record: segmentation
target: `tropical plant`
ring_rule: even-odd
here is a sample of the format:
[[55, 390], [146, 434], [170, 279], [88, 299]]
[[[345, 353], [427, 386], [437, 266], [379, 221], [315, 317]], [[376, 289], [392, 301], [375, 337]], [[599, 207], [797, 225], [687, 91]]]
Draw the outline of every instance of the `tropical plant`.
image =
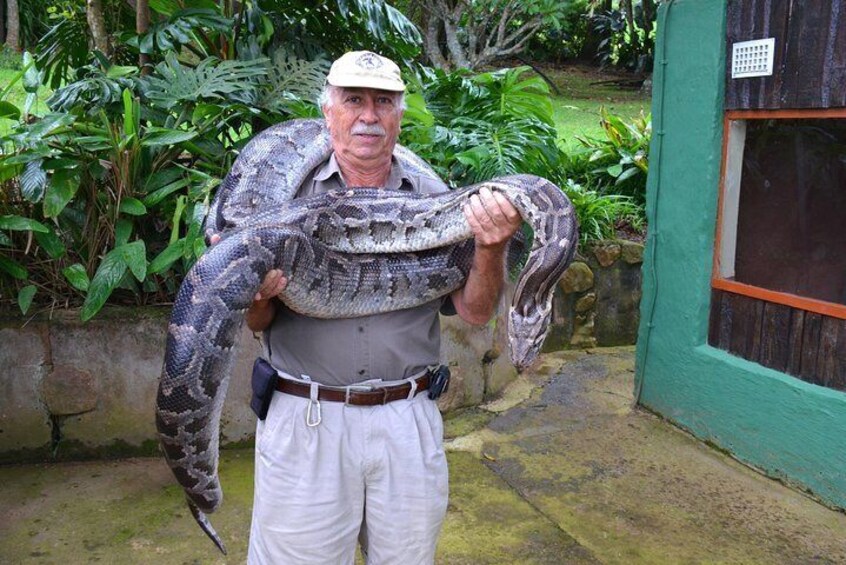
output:
[[592, 3], [594, 8], [588, 17], [593, 31], [596, 35], [602, 38], [597, 47], [597, 53], [601, 63], [624, 67], [640, 72], [648, 72], [652, 70], [655, 35], [656, 4], [654, 0], [620, 0], [616, 6], [606, 0], [594, 0]]
[[628, 226], [631, 231], [642, 232], [645, 225], [643, 209], [634, 202], [631, 197], [615, 194], [605, 194], [599, 191], [588, 188], [576, 182], [572, 179], [568, 179], [562, 186], [563, 190], [573, 204], [579, 219], [580, 233], [580, 245], [584, 246], [592, 241], [617, 238], [617, 228], [622, 225]]
[[604, 134], [604, 138], [596, 138], [585, 136], [576, 136], [581, 147], [570, 154], [567, 169], [568, 174], [579, 182], [583, 182], [607, 194], [616, 193], [632, 197], [637, 204], [642, 206], [645, 202], [646, 181], [648, 170], [648, 151], [651, 138], [651, 118], [643, 115], [628, 122], [620, 117], [609, 113], [605, 108], [600, 108], [600, 121]]
[[427, 160], [453, 185], [464, 185], [498, 176], [523, 172], [549, 177], [554, 176], [562, 155], [557, 143], [547, 85], [539, 77], [523, 78], [528, 66], [472, 75], [465, 71], [449, 73], [439, 70], [426, 70], [414, 93], [410, 95], [401, 140]]
[[[184, 272], [205, 248], [201, 228], [212, 192], [233, 161], [234, 153], [250, 133], [254, 118], [274, 123], [304, 113], [313, 114], [313, 103], [328, 66], [325, 60], [302, 62], [280, 52], [274, 59], [258, 58], [249, 61], [205, 59], [193, 68], [182, 64], [172, 52], [145, 78], [132, 66], [89, 65], [77, 73], [83, 78], [55, 91], [48, 101], [52, 112], [35, 120], [24, 120], [3, 140], [4, 154], [0, 160], [0, 180], [5, 181], [5, 198], [0, 205], [0, 229], [8, 229], [1, 241], [0, 287], [8, 298], [17, 291], [22, 310], [35, 303], [82, 304], [82, 319], [93, 317], [108, 298], [139, 303], [170, 300]], [[26, 54], [22, 73], [25, 84], [37, 85], [40, 74]], [[5, 100], [0, 106], [7, 114], [26, 115], [30, 109], [21, 110]], [[284, 71], [289, 82], [267, 79]]]
[[[124, 28], [107, 9], [105, 21], [116, 46], [111, 58], [90, 48], [82, 0], [65, 0], [40, 45], [36, 62], [27, 54], [14, 82], [22, 81], [29, 95], [22, 106], [3, 99], [9, 89], [0, 94], [0, 116], [21, 120], [11, 132], [0, 139], [0, 184], [0, 289], [5, 299], [15, 298], [24, 313], [34, 304], [82, 305], [83, 320], [95, 315], [107, 299], [143, 303], [171, 300], [182, 276], [205, 247], [200, 230], [212, 192], [229, 168], [238, 150], [258, 128], [294, 117], [317, 115], [315, 102], [328, 68], [328, 57], [363, 45], [403, 59], [415, 56], [420, 34], [400, 13], [380, 0], [336, 0], [319, 4], [293, 0], [262, 0], [246, 3], [181, 0], [150, 2], [156, 16], [146, 33], [116, 33]], [[34, 116], [36, 93], [41, 82], [54, 86], [47, 115]], [[148, 56], [149, 66], [117, 64], [128, 53], [135, 61], [140, 53]]]

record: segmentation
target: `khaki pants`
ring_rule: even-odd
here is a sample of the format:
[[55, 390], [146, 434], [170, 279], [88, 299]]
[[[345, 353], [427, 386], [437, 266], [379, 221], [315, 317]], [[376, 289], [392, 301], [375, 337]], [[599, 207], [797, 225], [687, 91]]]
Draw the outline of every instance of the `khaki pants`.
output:
[[[255, 496], [250, 537], [248, 563], [252, 565], [333, 565], [353, 563], [357, 538], [361, 534], [368, 565], [433, 564], [437, 538], [447, 509], [448, 479], [446, 459], [442, 444], [443, 424], [436, 404], [423, 392], [411, 400], [400, 400], [374, 407], [350, 406], [337, 402], [320, 402], [320, 424], [307, 426], [308, 399], [277, 392], [272, 399], [268, 417], [257, 425], [255, 457]], [[315, 407], [312, 403], [311, 423], [315, 422]]]

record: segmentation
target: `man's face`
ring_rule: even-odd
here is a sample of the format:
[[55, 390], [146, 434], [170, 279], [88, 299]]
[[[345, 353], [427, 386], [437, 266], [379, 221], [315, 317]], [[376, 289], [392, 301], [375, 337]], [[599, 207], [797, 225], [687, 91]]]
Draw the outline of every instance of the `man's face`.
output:
[[402, 112], [399, 106], [400, 95], [395, 92], [366, 88], [349, 88], [337, 87], [332, 90], [332, 104], [322, 107], [328, 125], [334, 150], [348, 159], [361, 161], [382, 160], [391, 155], [397, 140]]

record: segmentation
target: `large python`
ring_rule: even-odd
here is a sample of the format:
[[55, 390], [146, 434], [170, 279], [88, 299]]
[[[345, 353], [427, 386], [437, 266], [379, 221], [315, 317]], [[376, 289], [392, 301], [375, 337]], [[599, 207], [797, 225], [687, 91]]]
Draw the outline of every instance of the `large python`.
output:
[[[520, 370], [530, 365], [537, 356], [549, 327], [553, 289], [573, 257], [578, 239], [577, 224], [572, 205], [560, 189], [542, 178], [525, 175], [507, 176], [435, 196], [363, 188], [291, 200], [302, 179], [330, 153], [329, 137], [321, 120], [300, 120], [274, 126], [253, 139], [244, 149], [211, 204], [206, 234], [221, 233], [224, 239], [207, 250], [184, 279], [176, 298], [168, 328], [164, 366], [157, 396], [156, 423], [166, 459], [186, 493], [188, 505], [197, 522], [223, 553], [226, 549], [206, 516], [221, 504], [222, 493], [217, 474], [219, 421], [234, 357], [232, 351], [246, 311], [267, 271], [280, 268], [290, 281], [280, 298], [292, 309], [310, 316], [326, 318], [353, 317], [411, 307], [441, 297], [462, 286], [471, 266], [474, 247], [472, 236], [461, 209], [464, 202], [484, 186], [503, 193], [515, 206], [534, 232], [532, 247], [518, 280], [508, 317], [511, 360]], [[398, 146], [395, 156], [411, 174], [435, 175], [427, 165], [407, 150]]]

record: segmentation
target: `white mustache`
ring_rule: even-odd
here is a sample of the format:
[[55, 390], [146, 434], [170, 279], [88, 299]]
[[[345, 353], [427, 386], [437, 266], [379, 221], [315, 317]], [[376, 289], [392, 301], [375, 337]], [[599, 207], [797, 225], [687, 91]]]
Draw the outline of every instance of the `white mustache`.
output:
[[386, 132], [384, 128], [377, 124], [355, 124], [351, 130], [352, 135], [368, 135], [385, 136]]

